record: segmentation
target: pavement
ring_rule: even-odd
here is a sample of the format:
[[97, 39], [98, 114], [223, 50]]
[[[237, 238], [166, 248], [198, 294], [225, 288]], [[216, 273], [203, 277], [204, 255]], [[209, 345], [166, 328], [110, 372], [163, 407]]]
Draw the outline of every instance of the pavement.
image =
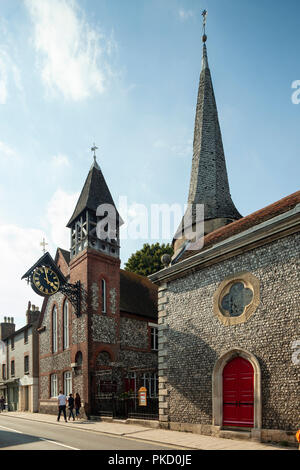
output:
[[38, 422], [50, 423], [56, 426], [66, 426], [98, 433], [123, 437], [155, 443], [173, 446], [177, 449], [202, 450], [289, 450], [296, 449], [292, 447], [284, 447], [279, 445], [263, 443], [245, 440], [227, 439], [201, 435], [192, 433], [159, 429], [135, 424], [127, 424], [119, 420], [110, 422], [104, 421], [95, 421], [82, 419], [65, 423], [62, 416], [60, 422], [57, 422], [55, 415], [37, 413], [21, 412], [5, 412], [5, 417], [10, 417], [28, 420]]

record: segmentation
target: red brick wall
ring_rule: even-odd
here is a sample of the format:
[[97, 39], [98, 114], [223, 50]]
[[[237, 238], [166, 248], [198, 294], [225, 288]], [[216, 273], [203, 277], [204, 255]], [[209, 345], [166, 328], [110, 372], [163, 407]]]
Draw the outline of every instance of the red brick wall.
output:
[[[119, 311], [120, 281], [120, 260], [103, 254], [91, 249], [87, 249], [71, 261], [70, 266], [70, 282], [74, 283], [79, 280], [84, 291], [82, 310], [81, 314], [85, 319], [85, 325], [86, 337], [85, 342], [78, 345], [73, 343], [71, 356], [74, 361], [77, 350], [81, 351], [83, 356], [82, 373], [82, 386], [84, 397], [86, 412], [90, 413], [91, 397], [91, 375], [93, 371], [97, 355], [108, 347], [113, 357], [117, 357], [119, 346]], [[92, 315], [100, 315], [116, 318], [116, 337], [117, 339], [116, 344], [111, 344], [94, 342], [92, 338]], [[102, 314], [101, 297], [101, 279], [105, 279], [107, 291], [107, 314]], [[109, 299], [109, 292], [111, 288], [116, 288], [116, 313], [112, 314]], [[95, 282], [99, 288], [98, 295], [98, 307], [96, 308], [92, 297], [93, 295], [91, 287]], [[77, 318], [72, 318], [75, 323]]]

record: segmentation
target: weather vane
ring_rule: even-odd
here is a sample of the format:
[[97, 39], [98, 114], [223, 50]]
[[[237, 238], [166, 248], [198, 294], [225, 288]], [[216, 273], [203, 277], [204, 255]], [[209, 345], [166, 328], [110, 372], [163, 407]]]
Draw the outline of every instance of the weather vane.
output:
[[203, 38], [202, 36], [203, 42], [206, 42], [207, 38], [206, 33], [205, 27], [206, 28], [207, 13], [207, 10], [203, 10], [202, 14], [203, 18]]
[[48, 243], [46, 243], [44, 237], [43, 240], [40, 244], [43, 248], [43, 251], [44, 255], [46, 251], [45, 248], [47, 244], [48, 246]]
[[93, 155], [95, 162], [96, 160], [96, 151], [98, 148], [95, 144], [95, 142], [93, 146], [91, 149], [92, 152], [94, 152], [94, 155]]

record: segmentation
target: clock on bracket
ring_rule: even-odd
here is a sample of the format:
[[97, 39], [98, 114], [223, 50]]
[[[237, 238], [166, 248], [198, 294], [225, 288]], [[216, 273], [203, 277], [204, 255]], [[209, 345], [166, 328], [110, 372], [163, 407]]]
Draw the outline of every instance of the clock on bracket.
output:
[[74, 308], [74, 312], [78, 318], [81, 314], [81, 288], [80, 281], [78, 281], [74, 284], [69, 283], [49, 253], [47, 251], [22, 277], [22, 279], [27, 279], [27, 282], [31, 284], [32, 289], [39, 295], [45, 297], [49, 297], [59, 292], [66, 296], [70, 301]]
[[58, 292], [60, 288], [60, 283], [59, 279], [57, 275], [50, 267], [44, 266], [39, 266], [33, 271], [31, 280], [31, 284], [34, 291], [38, 294], [44, 296], [50, 296]]

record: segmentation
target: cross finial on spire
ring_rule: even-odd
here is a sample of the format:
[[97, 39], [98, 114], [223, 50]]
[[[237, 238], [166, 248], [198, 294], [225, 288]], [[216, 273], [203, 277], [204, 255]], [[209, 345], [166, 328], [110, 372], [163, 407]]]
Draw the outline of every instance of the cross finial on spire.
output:
[[44, 255], [46, 251], [45, 248], [47, 244], [48, 246], [48, 243], [46, 243], [44, 237], [43, 240], [40, 244], [43, 248], [43, 251]]
[[202, 13], [203, 19], [203, 35], [202, 39], [204, 43], [206, 42], [207, 38], [205, 28], [206, 28], [206, 24], [207, 14], [208, 14], [206, 8], [205, 11], [204, 9]]
[[94, 152], [93, 158], [94, 156], [94, 161], [96, 161], [96, 151], [98, 148], [95, 144], [95, 142], [93, 146], [91, 149], [92, 152]]

